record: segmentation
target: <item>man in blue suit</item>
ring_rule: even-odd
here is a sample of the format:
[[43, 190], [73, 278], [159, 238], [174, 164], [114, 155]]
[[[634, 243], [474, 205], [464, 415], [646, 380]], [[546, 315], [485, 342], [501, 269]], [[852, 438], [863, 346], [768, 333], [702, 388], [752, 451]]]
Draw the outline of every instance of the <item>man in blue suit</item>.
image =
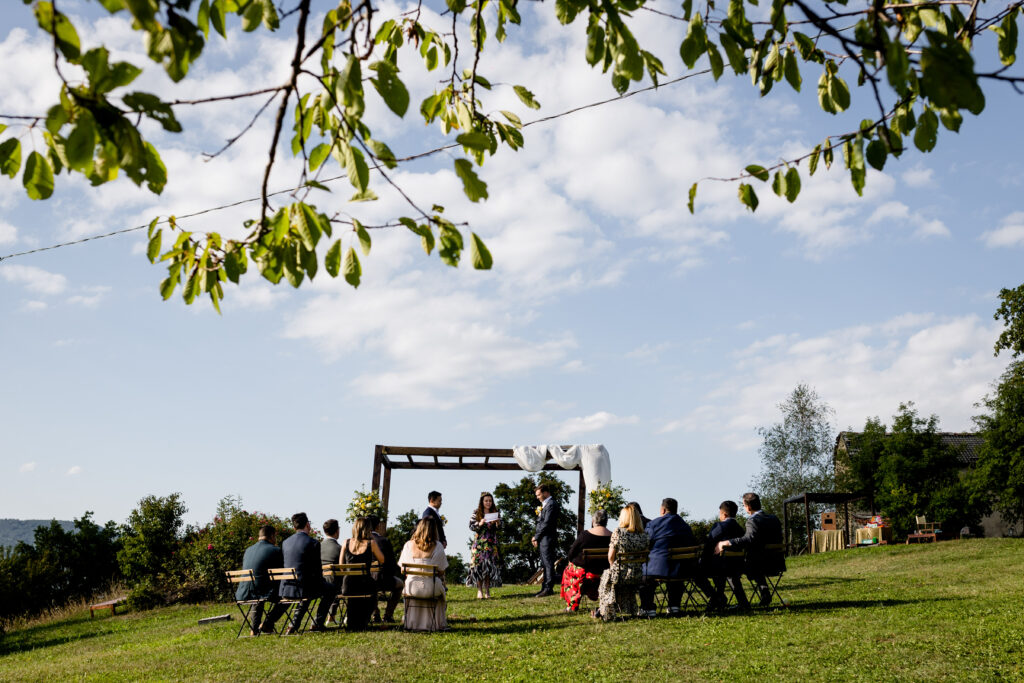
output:
[[[674, 498], [666, 498], [661, 502], [660, 516], [650, 521], [645, 529], [649, 537], [649, 560], [643, 567], [644, 577], [639, 590], [641, 601], [641, 611], [644, 616], [654, 616], [656, 612], [654, 597], [659, 580], [679, 578], [680, 570], [679, 563], [669, 560], [670, 549], [697, 545], [691, 526], [677, 514], [678, 504]], [[679, 614], [682, 595], [682, 582], [672, 582], [667, 585], [668, 595], [668, 614]]]
[[533, 545], [538, 548], [541, 562], [544, 573], [542, 588], [534, 597], [544, 597], [552, 595], [555, 576], [554, 566], [557, 541], [557, 526], [560, 508], [558, 503], [552, 495], [550, 488], [547, 484], [541, 484], [535, 488], [535, 496], [541, 503], [541, 512], [538, 518], [535, 533], [532, 539]]
[[772, 594], [765, 577], [766, 573], [776, 573], [785, 570], [785, 561], [779, 556], [765, 552], [765, 546], [783, 543], [782, 525], [776, 516], [763, 512], [760, 499], [757, 493], [748, 492], [744, 494], [743, 501], [748, 517], [744, 535], [730, 540], [719, 541], [716, 546], [716, 552], [720, 553], [724, 547], [742, 547], [746, 549], [746, 574], [757, 587], [762, 605], [770, 604]]
[[431, 491], [428, 495], [428, 506], [421, 515], [421, 519], [428, 519], [432, 521], [436, 530], [438, 539], [441, 543], [443, 547], [447, 548], [447, 542], [444, 530], [444, 524], [439, 512], [442, 502], [442, 494], [437, 491]]
[[270, 580], [267, 570], [284, 566], [282, 551], [276, 544], [276, 529], [271, 525], [265, 525], [260, 528], [258, 541], [244, 552], [242, 568], [253, 570], [254, 581], [239, 584], [236, 593], [236, 601], [261, 600], [274, 603], [264, 622], [263, 617], [265, 603], [254, 604], [251, 619], [252, 635], [274, 632], [274, 624], [284, 611], [284, 607], [278, 604], [278, 592], [276, 582]]
[[734, 501], [728, 500], [721, 503], [719, 509], [719, 521], [714, 524], [709, 531], [701, 561], [701, 568], [704, 576], [714, 578], [714, 590], [710, 597], [709, 610], [724, 609], [726, 602], [724, 591], [725, 582], [728, 580], [736, 598], [738, 606], [742, 609], [748, 608], [749, 604], [741, 581], [742, 571], [742, 563], [731, 562], [714, 553], [719, 542], [744, 536], [744, 528], [734, 519], [739, 507]]
[[321, 599], [310, 631], [321, 631], [326, 617], [338, 589], [323, 579], [320, 550], [320, 543], [310, 536], [311, 526], [307, 516], [303, 511], [292, 516], [291, 521], [297, 532], [283, 542], [282, 549], [284, 567], [296, 569], [297, 580], [282, 580], [279, 593], [282, 598], [302, 599], [302, 602], [295, 608], [291, 623], [286, 634], [290, 635], [298, 631], [310, 601], [320, 597]]

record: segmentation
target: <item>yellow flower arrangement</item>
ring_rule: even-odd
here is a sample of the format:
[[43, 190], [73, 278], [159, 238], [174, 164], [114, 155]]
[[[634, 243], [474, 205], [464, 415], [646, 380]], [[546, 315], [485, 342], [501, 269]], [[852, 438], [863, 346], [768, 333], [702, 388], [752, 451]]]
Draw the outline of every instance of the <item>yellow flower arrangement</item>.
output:
[[366, 492], [362, 491], [354, 491], [354, 497], [347, 508], [346, 519], [350, 523], [361, 517], [376, 516], [382, 520], [386, 520], [387, 516], [387, 512], [383, 505], [379, 494], [375, 491]]
[[609, 480], [596, 488], [588, 492], [588, 500], [589, 502], [588, 511], [592, 514], [599, 510], [603, 510], [611, 516], [617, 516], [626, 503], [625, 494], [628, 491], [624, 487], [616, 486]]

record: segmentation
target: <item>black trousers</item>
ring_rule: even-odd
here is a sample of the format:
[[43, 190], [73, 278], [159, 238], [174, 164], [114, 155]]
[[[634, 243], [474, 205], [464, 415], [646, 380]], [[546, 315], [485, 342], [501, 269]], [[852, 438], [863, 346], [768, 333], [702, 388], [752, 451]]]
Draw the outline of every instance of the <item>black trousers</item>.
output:
[[544, 572], [544, 577], [542, 586], [542, 590], [549, 591], [553, 589], [555, 578], [554, 564], [555, 562], [555, 539], [548, 536], [538, 539], [538, 546], [541, 562]]
[[276, 622], [285, 611], [286, 607], [275, 600], [269, 602], [271, 606], [269, 611], [265, 620], [263, 618], [264, 610], [266, 603], [261, 603], [254, 606], [251, 616], [251, 622], [253, 629], [258, 631], [265, 627], [266, 630], [273, 629]]
[[[655, 599], [656, 590], [659, 580], [657, 577], [645, 577], [641, 583], [638, 591], [641, 603], [641, 609], [648, 611], [656, 610]], [[667, 591], [668, 607], [680, 607], [683, 591], [683, 586], [682, 582], [676, 581], [671, 581], [667, 583]]]
[[[338, 591], [338, 586], [327, 581], [323, 581], [319, 603], [317, 608], [317, 612], [313, 620], [313, 628], [319, 628], [323, 626], [328, 615], [329, 610]], [[295, 609], [292, 614], [291, 628], [297, 630], [301, 627], [302, 621], [308, 608], [309, 600], [303, 600]]]

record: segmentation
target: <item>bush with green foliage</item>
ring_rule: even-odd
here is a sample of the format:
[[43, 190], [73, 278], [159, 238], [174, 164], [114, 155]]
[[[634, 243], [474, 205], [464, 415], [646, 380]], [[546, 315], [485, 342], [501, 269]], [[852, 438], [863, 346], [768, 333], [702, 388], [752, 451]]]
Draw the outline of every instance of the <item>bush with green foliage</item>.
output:
[[550, 486], [552, 495], [561, 507], [557, 523], [557, 554], [564, 554], [575, 539], [577, 531], [577, 516], [569, 504], [570, 497], [574, 492], [573, 487], [545, 471], [524, 477], [514, 485], [498, 484], [494, 490], [495, 503], [502, 515], [499, 540], [503, 561], [503, 580], [507, 583], [523, 583], [540, 567], [539, 556], [531, 541], [536, 525], [539, 504], [535, 496], [535, 488], [543, 483]]
[[148, 609], [174, 599], [176, 592], [174, 564], [182, 542], [183, 517], [187, 509], [178, 492], [165, 497], [147, 496], [140, 500], [137, 507], [130, 514], [122, 548], [118, 554], [118, 560], [125, 579], [129, 586], [129, 605], [136, 609]]

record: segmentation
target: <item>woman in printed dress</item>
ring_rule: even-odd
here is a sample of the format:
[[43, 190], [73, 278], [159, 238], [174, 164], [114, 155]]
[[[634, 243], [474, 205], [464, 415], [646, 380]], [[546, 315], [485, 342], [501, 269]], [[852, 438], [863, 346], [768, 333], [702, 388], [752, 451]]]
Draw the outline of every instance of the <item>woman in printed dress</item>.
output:
[[620, 613], [631, 617], [637, 613], [636, 590], [642, 578], [642, 563], [622, 563], [622, 554], [647, 550], [649, 539], [645, 531], [641, 513], [639, 507], [635, 502], [630, 502], [620, 513], [618, 528], [612, 534], [609, 546], [608, 559], [611, 567], [602, 575], [599, 590], [599, 609], [591, 614], [596, 618], [600, 618], [606, 621], [613, 619]]
[[[467, 579], [467, 586], [477, 586], [477, 599], [490, 598], [490, 587], [501, 587], [501, 562], [498, 541], [498, 530], [500, 526], [500, 513], [496, 507], [493, 497], [489, 492], [483, 492], [469, 523], [470, 530], [474, 532], [475, 536], [471, 549], [471, 564]], [[499, 515], [499, 517], [488, 520], [487, 515]]]

